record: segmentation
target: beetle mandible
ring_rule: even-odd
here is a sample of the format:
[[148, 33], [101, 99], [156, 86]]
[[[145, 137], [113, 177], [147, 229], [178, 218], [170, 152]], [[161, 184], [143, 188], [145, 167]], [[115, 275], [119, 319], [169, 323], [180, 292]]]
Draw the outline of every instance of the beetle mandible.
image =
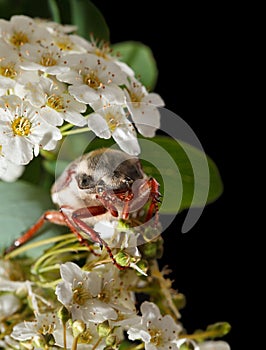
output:
[[52, 201], [58, 206], [59, 210], [50, 210], [45, 212], [34, 225], [27, 230], [22, 236], [16, 239], [10, 247], [6, 249], [5, 253], [9, 253], [29, 240], [36, 234], [46, 221], [56, 224], [68, 226], [71, 231], [75, 234], [81, 244], [91, 247], [89, 243], [82, 233], [88, 236], [94, 242], [104, 246], [113, 262], [118, 268], [123, 269], [116, 261], [109, 246], [101, 237], [101, 235], [92, 228], [95, 223], [101, 220], [115, 220], [122, 219], [127, 220], [133, 213], [137, 214], [143, 207], [147, 203], [149, 203], [145, 219], [145, 223], [155, 215], [158, 216], [158, 202], [160, 202], [159, 184], [155, 179], [147, 176], [144, 172], [138, 158], [130, 156], [122, 151], [103, 148], [87, 153], [70, 163], [58, 179], [56, 180], [51, 189]]

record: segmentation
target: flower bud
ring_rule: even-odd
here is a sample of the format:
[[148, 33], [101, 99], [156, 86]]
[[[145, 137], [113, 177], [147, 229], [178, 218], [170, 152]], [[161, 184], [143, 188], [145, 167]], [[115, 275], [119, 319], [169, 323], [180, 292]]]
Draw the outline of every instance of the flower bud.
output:
[[45, 348], [46, 344], [47, 346], [45, 338], [40, 334], [36, 335], [35, 335], [32, 340], [33, 340], [34, 347], [39, 348]]
[[140, 250], [143, 257], [144, 258], [148, 260], [157, 259], [161, 258], [163, 251], [163, 240], [160, 238], [159, 237], [156, 241], [152, 241], [142, 245], [141, 247], [140, 245]]
[[122, 251], [119, 251], [114, 257], [117, 263], [122, 266], [129, 266], [130, 262], [130, 258], [131, 259], [129, 255]]
[[86, 330], [86, 326], [84, 322], [79, 320], [75, 320], [77, 321], [74, 321], [72, 327], [74, 339], [75, 338], [79, 336]]
[[114, 334], [109, 334], [111, 335], [107, 336], [106, 341], [106, 345], [112, 347], [116, 344], [117, 338]]
[[148, 261], [142, 260], [141, 260], [136, 263], [136, 264], [141, 271], [143, 272], [141, 273], [137, 271], [137, 275], [147, 275], [147, 271], [149, 267], [148, 263], [146, 262]]
[[106, 321], [102, 323], [97, 326], [97, 331], [100, 337], [107, 337], [110, 333], [112, 329], [109, 325], [108, 321]]
[[63, 324], [64, 324], [69, 320], [71, 316], [69, 311], [66, 309], [67, 308], [63, 306], [58, 310], [57, 315], [59, 319], [61, 319]]

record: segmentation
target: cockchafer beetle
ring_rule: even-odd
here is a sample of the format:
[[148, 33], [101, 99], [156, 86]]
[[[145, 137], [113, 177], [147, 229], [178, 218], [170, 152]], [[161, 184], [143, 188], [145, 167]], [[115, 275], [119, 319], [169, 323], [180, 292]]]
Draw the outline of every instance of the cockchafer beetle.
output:
[[18, 247], [24, 244], [36, 234], [46, 221], [56, 224], [68, 226], [71, 231], [75, 234], [81, 244], [88, 246], [91, 250], [91, 245], [85, 237], [88, 236], [94, 242], [104, 246], [113, 262], [118, 268], [123, 269], [116, 261], [111, 250], [106, 241], [102, 239], [100, 233], [93, 230], [93, 225], [100, 220], [129, 220], [130, 217], [138, 214], [143, 207], [147, 205], [148, 209], [146, 211], [145, 222], [149, 221], [154, 215], [158, 216], [158, 202], [160, 202], [159, 184], [155, 179], [147, 176], [141, 167], [140, 160], [121, 151], [105, 148], [104, 148], [87, 153], [70, 163], [64, 171], [55, 182], [52, 187], [51, 192], [53, 202], [59, 207], [59, 210], [51, 210], [47, 211], [39, 218], [35, 224], [31, 227], [20, 237], [16, 239], [10, 247], [6, 249], [5, 253], [9, 253]]

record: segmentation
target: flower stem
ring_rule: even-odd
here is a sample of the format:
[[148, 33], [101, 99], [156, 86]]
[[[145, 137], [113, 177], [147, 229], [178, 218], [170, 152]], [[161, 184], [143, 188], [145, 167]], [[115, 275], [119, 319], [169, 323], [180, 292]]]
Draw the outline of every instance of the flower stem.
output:
[[73, 124], [68, 123], [66, 124], [61, 127], [60, 128], [61, 133], [67, 130], [68, 130], [73, 127]]
[[71, 350], [76, 350], [77, 348], [78, 340], [79, 336], [75, 337], [73, 341]]
[[186, 339], [199, 340], [204, 339], [217, 337], [217, 336], [219, 333], [214, 330], [210, 331], [206, 331], [198, 332], [194, 334], [187, 334], [179, 335], [179, 338]]
[[71, 252], [76, 252], [77, 250], [82, 251], [86, 251], [88, 250], [87, 247], [77, 246], [74, 247], [70, 247], [59, 249], [55, 251], [47, 252], [38, 259], [35, 263], [32, 268], [32, 272], [33, 270], [37, 275], [39, 272], [39, 268], [45, 260], [49, 257], [53, 255], [57, 258], [59, 254]]
[[24, 245], [5, 255], [5, 260], [7, 260], [11, 258], [13, 258], [27, 251], [28, 250], [32, 249], [45, 245], [53, 243], [60, 241], [65, 240], [68, 238], [74, 237], [73, 236], [73, 234], [71, 232], [70, 234], [62, 235], [54, 237], [39, 241], [27, 244], [28, 245]]
[[67, 348], [67, 343], [66, 328], [66, 324], [64, 321], [63, 326], [63, 338], [64, 350], [68, 349]]
[[96, 350], [98, 345], [99, 345], [102, 339], [102, 338], [101, 336], [91, 350]]
[[62, 137], [63, 136], [72, 135], [81, 133], [85, 132], [90, 131], [90, 128], [88, 127], [84, 127], [82, 128], [78, 128], [71, 130], [67, 131], [63, 131], [63, 133], [61, 130]]

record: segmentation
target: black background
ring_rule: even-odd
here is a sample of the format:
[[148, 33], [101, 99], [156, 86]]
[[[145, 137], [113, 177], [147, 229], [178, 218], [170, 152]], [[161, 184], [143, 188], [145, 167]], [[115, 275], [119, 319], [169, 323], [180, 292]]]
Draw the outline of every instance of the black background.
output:
[[232, 331], [223, 339], [228, 341], [233, 349], [238, 348], [236, 340], [237, 326], [236, 306], [238, 297], [237, 291], [239, 284], [238, 248], [235, 242], [235, 229], [232, 222], [233, 198], [231, 182], [232, 176], [230, 169], [229, 153], [235, 153], [230, 147], [231, 129], [235, 111], [232, 102], [234, 98], [234, 52], [239, 33], [233, 29], [234, 15], [232, 9], [221, 5], [193, 4], [189, 2], [180, 4], [168, 0], [157, 4], [149, 1], [139, 1], [95, 1], [94, 2], [102, 12], [110, 28], [112, 43], [129, 40], [141, 41], [151, 47], [158, 65], [159, 73], [158, 83], [155, 89], [163, 98], [167, 108], [182, 117], [192, 128], [201, 142], [206, 152], [215, 162], [219, 168], [224, 185], [224, 193], [216, 202], [206, 207], [199, 221], [191, 231], [183, 235], [180, 231], [186, 213], [178, 215], [175, 221], [163, 235], [165, 251], [160, 265], [168, 265], [173, 271], [174, 287], [187, 296], [187, 306], [182, 312], [182, 321], [189, 332], [199, 328], [204, 329], [207, 325], [220, 321], [228, 321], [232, 326]]

